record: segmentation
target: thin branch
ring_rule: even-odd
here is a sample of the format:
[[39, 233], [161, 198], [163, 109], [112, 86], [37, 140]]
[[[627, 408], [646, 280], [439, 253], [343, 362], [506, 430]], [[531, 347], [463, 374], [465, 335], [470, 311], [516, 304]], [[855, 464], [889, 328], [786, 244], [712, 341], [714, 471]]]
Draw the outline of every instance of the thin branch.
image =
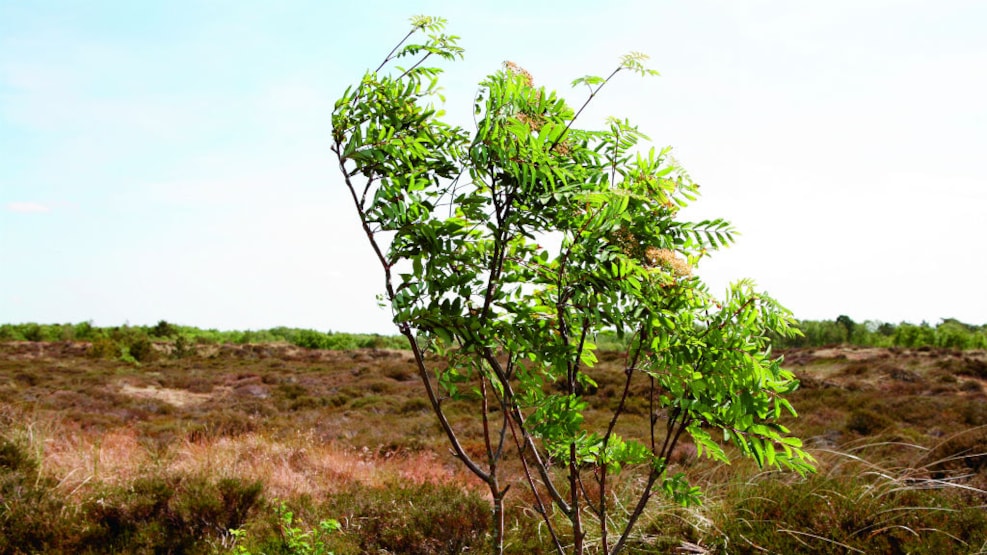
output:
[[565, 555], [565, 551], [555, 531], [546, 509], [530, 471], [530, 468], [525, 457], [525, 446], [522, 445], [512, 421], [510, 424], [511, 433], [515, 443], [524, 472], [526, 480], [535, 499], [536, 506], [536, 510], [542, 517], [548, 529], [554, 545], [557, 551], [561, 555]]
[[[494, 389], [494, 394], [500, 406], [502, 417], [501, 429], [499, 434], [498, 445], [496, 451], [496, 455], [498, 459], [502, 456], [503, 451], [506, 441], [506, 433], [509, 422], [509, 414], [506, 399], [495, 390]], [[509, 358], [507, 374], [511, 375], [511, 368], [512, 364]]]
[[568, 515], [572, 524], [572, 532], [575, 545], [573, 550], [577, 554], [581, 554], [585, 532], [582, 527], [582, 523], [579, 499], [579, 469], [576, 444], [574, 442], [569, 445], [569, 478], [570, 496], [572, 508], [571, 514]]
[[[619, 417], [622, 415], [626, 401], [629, 396], [630, 387], [634, 370], [637, 366], [643, 347], [647, 338], [642, 329], [641, 336], [633, 355], [624, 360], [627, 364], [625, 370], [626, 378], [622, 394], [619, 402], [602, 440], [601, 452], [605, 453], [608, 444]], [[601, 530], [601, 541], [603, 553], [609, 553], [606, 490], [607, 467], [605, 461], [600, 470], [599, 486], [600, 496], [599, 514]], [[654, 446], [653, 433], [652, 434], [652, 450]], [[654, 423], [652, 418], [652, 431]]]
[[387, 63], [393, 59], [393, 56], [402, 45], [412, 36], [422, 28], [415, 25], [408, 33], [388, 54], [382, 62], [374, 71], [375, 73], [381, 70]]
[[429, 52], [411, 67], [403, 72], [397, 79], [398, 80], [402, 79], [405, 77], [418, 67], [434, 53]]
[[454, 430], [445, 415], [430, 380], [422, 351], [410, 328], [407, 323], [400, 323], [399, 327], [401, 334], [407, 338], [411, 347], [419, 374], [434, 412], [442, 428], [450, 442], [456, 455], [468, 468], [472, 472], [489, 485], [495, 478], [492, 474], [481, 469], [464, 450]]
[[[609, 553], [609, 540], [608, 536], [609, 530], [607, 518], [607, 510], [606, 497], [607, 487], [606, 483], [607, 479], [607, 464], [602, 464], [599, 470], [600, 476], [598, 480], [600, 497], [598, 516], [600, 520], [600, 526], [602, 553], [606, 554]], [[605, 442], [601, 450], [605, 451], [606, 446]], [[592, 503], [588, 503], [591, 508]]]
[[[492, 478], [491, 474], [481, 469], [469, 456], [462, 447], [454, 430], [445, 415], [430, 380], [423, 353], [410, 327], [405, 321], [399, 324], [400, 333], [407, 339], [413, 353], [418, 371], [433, 409], [457, 456], [467, 467], [471, 471], [485, 482], [489, 483]], [[332, 151], [336, 153], [338, 162], [344, 176], [345, 182], [358, 213], [364, 231], [385, 273], [385, 287], [388, 300], [394, 300], [395, 293], [392, 282], [391, 266], [375, 238], [357, 194], [355, 186], [350, 178], [346, 175], [344, 159], [339, 148], [339, 144], [332, 146]]]
[[[569, 360], [572, 375], [570, 379], [574, 381], [578, 378], [579, 367], [584, 349], [586, 340], [590, 327], [590, 323], [588, 319], [584, 320], [576, 352], [572, 359]], [[575, 393], [575, 389], [573, 386], [573, 393]]]
[[487, 394], [486, 380], [481, 373], [480, 378], [481, 404], [481, 413], [484, 441], [491, 470], [491, 474], [495, 474], [494, 469], [496, 466], [496, 460], [490, 437], [488, 412], [489, 410]]
[[549, 148], [548, 151], [553, 150], [565, 136], [573, 124], [588, 105], [603, 87], [620, 71], [625, 68], [621, 66], [616, 69], [599, 85], [593, 90], [592, 90], [590, 95], [568, 123], [560, 135], [556, 139]]
[[649, 375], [650, 384], [649, 391], [649, 403], [650, 425], [650, 432], [651, 448], [653, 455], [656, 451], [655, 428], [658, 419], [655, 406], [655, 380], [654, 376]]
[[607, 430], [603, 438], [604, 447], [612, 434], [618, 420], [622, 414], [626, 400], [629, 396], [629, 391], [634, 369], [636, 369], [644, 344], [647, 339], [647, 335], [642, 330], [641, 337], [631, 359], [625, 369], [625, 382], [621, 398], [610, 422], [609, 422]]
[[385, 285], [389, 300], [394, 297], [394, 293], [391, 276], [391, 267], [374, 237], [374, 233], [366, 217], [366, 213], [357, 196], [356, 189], [345, 169], [345, 160], [342, 156], [338, 143], [330, 149], [336, 154], [339, 166], [344, 175], [344, 179], [358, 213], [362, 226], [375, 254], [383, 268], [385, 273]]
[[504, 394], [513, 424], [517, 426], [520, 431], [526, 447], [530, 451], [535, 463], [536, 468], [548, 491], [553, 500], [566, 515], [571, 514], [572, 508], [554, 485], [548, 470], [548, 466], [542, 458], [532, 437], [526, 429], [524, 417], [517, 404], [517, 397], [500, 363], [496, 358], [492, 350], [488, 347], [483, 349], [482, 356], [490, 365], [502, 385]]
[[619, 147], [619, 129], [618, 132], [614, 134], [615, 144], [613, 154], [611, 161], [611, 176], [610, 183], [611, 187], [616, 186], [616, 178], [617, 158]]
[[[597, 517], [601, 517], [601, 510], [593, 504], [589, 495], [589, 491], [583, 482], [581, 475], [578, 480], [579, 489], [583, 497], [586, 501], [586, 505]], [[605, 471], [605, 466], [601, 468]], [[602, 497], [602, 491], [601, 494]]]
[[[657, 467], [653, 467], [637, 504], [629, 517], [623, 533], [615, 545], [610, 555], [616, 555], [621, 551], [637, 521], [642, 514], [653, 493], [653, 488], [656, 481], [664, 474], [667, 467], [667, 462], [663, 462]], [[678, 429], [670, 443], [666, 440], [665, 444], [670, 452], [676, 444], [689, 423], [688, 417], [684, 417], [679, 424]]]

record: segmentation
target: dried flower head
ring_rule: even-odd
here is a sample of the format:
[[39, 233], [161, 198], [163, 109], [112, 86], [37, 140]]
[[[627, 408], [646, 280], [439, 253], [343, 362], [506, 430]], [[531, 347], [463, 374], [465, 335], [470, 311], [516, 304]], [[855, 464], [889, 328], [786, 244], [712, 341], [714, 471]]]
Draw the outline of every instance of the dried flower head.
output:
[[572, 153], [572, 149], [568, 141], [563, 140], [554, 146], [554, 151], [563, 156], [568, 156]]
[[518, 75], [522, 77], [527, 86], [533, 86], [533, 82], [532, 75], [526, 70], [517, 64], [511, 61], [504, 61], [504, 67], [510, 75]]
[[640, 243], [635, 235], [624, 226], [613, 231], [609, 235], [610, 242], [620, 248], [623, 253], [630, 257], [635, 258], [639, 255], [640, 247]]
[[514, 117], [519, 121], [535, 132], [539, 131], [543, 124], [544, 123], [537, 118], [532, 117], [526, 113], [522, 112], [518, 112]]
[[663, 268], [672, 272], [677, 276], [681, 277], [690, 276], [692, 270], [688, 262], [677, 255], [674, 251], [667, 249], [661, 249], [654, 247], [646, 247], [643, 262], [646, 266]]
[[638, 260], [647, 268], [661, 268], [669, 271], [678, 277], [685, 277], [691, 275], [692, 269], [688, 262], [672, 250], [648, 246], [630, 230], [625, 227], [621, 227], [611, 232], [608, 238], [611, 243], [619, 248], [627, 256]]

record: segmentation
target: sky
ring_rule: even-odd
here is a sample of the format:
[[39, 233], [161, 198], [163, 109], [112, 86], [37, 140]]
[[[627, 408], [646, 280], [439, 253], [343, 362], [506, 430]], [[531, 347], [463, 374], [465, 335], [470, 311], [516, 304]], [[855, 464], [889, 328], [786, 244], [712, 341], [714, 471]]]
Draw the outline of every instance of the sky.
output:
[[987, 324], [985, 228], [987, 217], [987, 1], [935, 0], [794, 2], [770, 0], [499, 2], [255, 0], [0, 0], [0, 322], [92, 322], [101, 326], [170, 322], [218, 329], [263, 329], [281, 325], [329, 331], [395, 333], [389, 312], [376, 304], [384, 283], [329, 151], [332, 102], [403, 37], [412, 14], [441, 15], [466, 50], [465, 60], [447, 66], [442, 78], [450, 119], [468, 128], [475, 85], [509, 59], [528, 69], [538, 84], [557, 90], [573, 104], [582, 103], [586, 91], [568, 85], [576, 76], [607, 73], [627, 51], [646, 52], [661, 78], [623, 75], [604, 90], [580, 123], [598, 127], [608, 115], [632, 119], [659, 147], [667, 144], [701, 187], [701, 199], [682, 214], [689, 219], [724, 217], [740, 231], [736, 244], [704, 261], [697, 272], [718, 292], [738, 278], [748, 277], [803, 319], [834, 319], [843, 313], [858, 321], [937, 323], [942, 317]]

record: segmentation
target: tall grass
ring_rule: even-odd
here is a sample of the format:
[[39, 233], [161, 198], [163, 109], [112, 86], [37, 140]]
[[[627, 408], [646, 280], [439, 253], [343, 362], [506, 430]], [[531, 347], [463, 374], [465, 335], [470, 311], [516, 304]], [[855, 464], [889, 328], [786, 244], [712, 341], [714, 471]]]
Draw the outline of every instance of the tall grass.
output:
[[[887, 447], [881, 441], [838, 450], [819, 451], [820, 474], [803, 479], [789, 480], [758, 472], [745, 480], [731, 480], [722, 498], [733, 502], [721, 505], [722, 511], [715, 520], [723, 538], [732, 538], [737, 552], [755, 552], [768, 548], [773, 553], [977, 553], [987, 548], [987, 515], [983, 510], [987, 492], [964, 484], [962, 475], [934, 477], [934, 464], [902, 465], [894, 461], [869, 458], [863, 453]], [[929, 449], [916, 445], [894, 442], [902, 450], [925, 454]]]

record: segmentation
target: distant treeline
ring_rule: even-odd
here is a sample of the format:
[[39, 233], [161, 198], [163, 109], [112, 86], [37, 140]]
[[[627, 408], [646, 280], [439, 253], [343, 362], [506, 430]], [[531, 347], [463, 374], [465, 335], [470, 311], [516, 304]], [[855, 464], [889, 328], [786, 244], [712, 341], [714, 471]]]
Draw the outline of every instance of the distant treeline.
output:
[[172, 324], [162, 320], [153, 326], [137, 326], [97, 327], [88, 322], [73, 324], [0, 324], [0, 341], [28, 341], [39, 342], [80, 341], [95, 342], [103, 340], [110, 340], [129, 345], [141, 340], [164, 342], [179, 341], [186, 344], [254, 344], [287, 343], [301, 347], [338, 350], [365, 348], [406, 348], [406, 342], [403, 337], [372, 334], [359, 334], [324, 332], [307, 329], [277, 327], [265, 330], [224, 331]]
[[[88, 322], [73, 324], [0, 324], [0, 341], [32, 341], [36, 342], [83, 341], [104, 343], [111, 341], [124, 346], [138, 345], [147, 342], [172, 342], [183, 345], [286, 343], [305, 348], [339, 350], [370, 348], [408, 349], [407, 342], [403, 337], [395, 335], [362, 334], [323, 332], [307, 329], [277, 327], [264, 330], [224, 331], [172, 324], [162, 320], [153, 326], [137, 326], [97, 327]], [[895, 324], [871, 320], [856, 322], [842, 314], [835, 320], [801, 320], [798, 325], [804, 335], [794, 338], [772, 337], [775, 348], [816, 347], [831, 345], [850, 345], [867, 347], [940, 348], [965, 350], [974, 349], [987, 349], [987, 325], [971, 325], [949, 317], [934, 325], [923, 322], [918, 325], [904, 322]], [[604, 332], [595, 340], [600, 350], [622, 350], [625, 342], [612, 332]]]
[[847, 316], [841, 315], [835, 320], [823, 320], [819, 321], [805, 320], [798, 322], [804, 336], [792, 338], [774, 337], [773, 342], [776, 347], [816, 347], [841, 344], [868, 347], [889, 347], [918, 348], [925, 347], [966, 350], [973, 349], [987, 349], [987, 325], [971, 325], [952, 318], [945, 318], [935, 325], [924, 322], [917, 325], [905, 322], [894, 324], [871, 320], [856, 322]]

